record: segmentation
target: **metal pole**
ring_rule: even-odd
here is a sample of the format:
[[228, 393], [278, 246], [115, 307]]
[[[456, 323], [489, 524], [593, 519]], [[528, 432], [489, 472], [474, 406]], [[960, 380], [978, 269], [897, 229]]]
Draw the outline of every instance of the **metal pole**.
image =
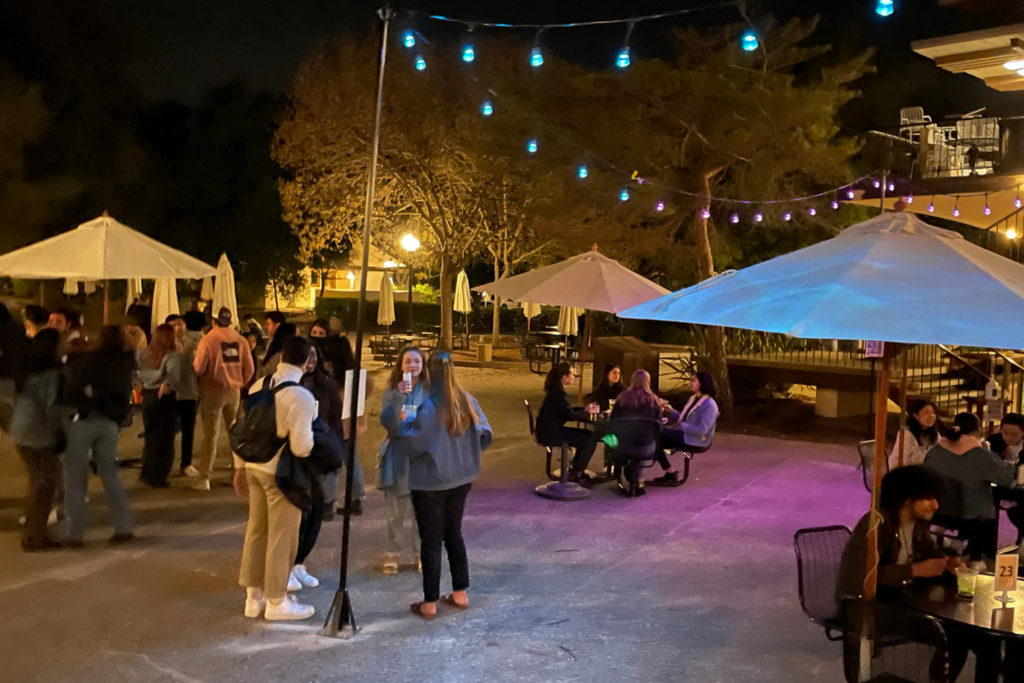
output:
[[887, 175], [886, 171], [883, 171], [882, 176], [880, 190], [880, 213], [884, 214], [885, 210], [885, 203], [887, 187]]
[[413, 268], [411, 264], [409, 266], [408, 293], [409, 321], [408, 325], [410, 334], [414, 333], [413, 312]]
[[377, 175], [384, 81], [389, 29], [394, 13], [389, 6], [377, 11], [382, 23], [381, 43], [374, 120], [374, 131], [367, 187], [362, 246], [362, 259], [360, 279], [360, 294], [358, 300], [352, 383], [349, 389], [352, 397], [349, 418], [349, 437], [347, 442], [344, 508], [339, 584], [321, 634], [332, 636], [351, 637], [358, 629], [352, 608], [347, 585], [353, 469], [356, 453], [359, 396], [363, 334], [364, 313], [366, 297], [371, 226]]
[[878, 549], [878, 528], [881, 520], [879, 496], [882, 474], [885, 463], [885, 438], [890, 368], [889, 355], [883, 357], [877, 377], [874, 426], [875, 438], [875, 453], [873, 471], [871, 505], [871, 520], [867, 534], [866, 570], [864, 584], [864, 598], [871, 600], [875, 598], [877, 583]]

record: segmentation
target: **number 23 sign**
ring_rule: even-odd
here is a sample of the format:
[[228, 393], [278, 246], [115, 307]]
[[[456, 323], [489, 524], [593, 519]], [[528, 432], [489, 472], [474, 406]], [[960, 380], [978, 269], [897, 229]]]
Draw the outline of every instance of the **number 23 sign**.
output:
[[997, 555], [994, 588], [995, 591], [1014, 591], [1016, 588], [1016, 583], [1018, 570], [1019, 556], [1015, 553]]

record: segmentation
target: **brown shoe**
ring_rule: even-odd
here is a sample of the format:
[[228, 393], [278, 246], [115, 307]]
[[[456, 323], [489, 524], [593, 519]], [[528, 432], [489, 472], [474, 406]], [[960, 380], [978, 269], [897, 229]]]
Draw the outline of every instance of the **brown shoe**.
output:
[[441, 602], [449, 606], [459, 610], [464, 611], [469, 609], [469, 604], [461, 604], [455, 601], [453, 594], [448, 593], [441, 598]]
[[436, 612], [433, 614], [423, 612], [422, 609], [424, 602], [419, 602], [411, 603], [410, 608], [411, 612], [416, 615], [425, 620], [434, 620], [437, 616]]

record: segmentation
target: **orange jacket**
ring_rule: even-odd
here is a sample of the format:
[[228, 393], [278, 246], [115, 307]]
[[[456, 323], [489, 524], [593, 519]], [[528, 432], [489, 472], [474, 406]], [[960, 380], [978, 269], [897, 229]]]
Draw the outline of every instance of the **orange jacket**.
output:
[[247, 384], [254, 374], [254, 365], [248, 343], [240, 334], [230, 327], [215, 327], [199, 341], [193, 363], [193, 367], [199, 379], [200, 394], [216, 393], [232, 390], [237, 391]]

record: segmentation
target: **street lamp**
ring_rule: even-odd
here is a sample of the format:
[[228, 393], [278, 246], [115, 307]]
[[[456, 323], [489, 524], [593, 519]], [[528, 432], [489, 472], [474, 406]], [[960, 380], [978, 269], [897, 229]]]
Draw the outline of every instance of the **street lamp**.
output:
[[[414, 332], [413, 321], [413, 268], [411, 263], [411, 259], [407, 259], [409, 269], [408, 288], [409, 319], [408, 323], [410, 332]], [[406, 233], [400, 240], [401, 247], [411, 256], [420, 246], [420, 242], [412, 233]]]

